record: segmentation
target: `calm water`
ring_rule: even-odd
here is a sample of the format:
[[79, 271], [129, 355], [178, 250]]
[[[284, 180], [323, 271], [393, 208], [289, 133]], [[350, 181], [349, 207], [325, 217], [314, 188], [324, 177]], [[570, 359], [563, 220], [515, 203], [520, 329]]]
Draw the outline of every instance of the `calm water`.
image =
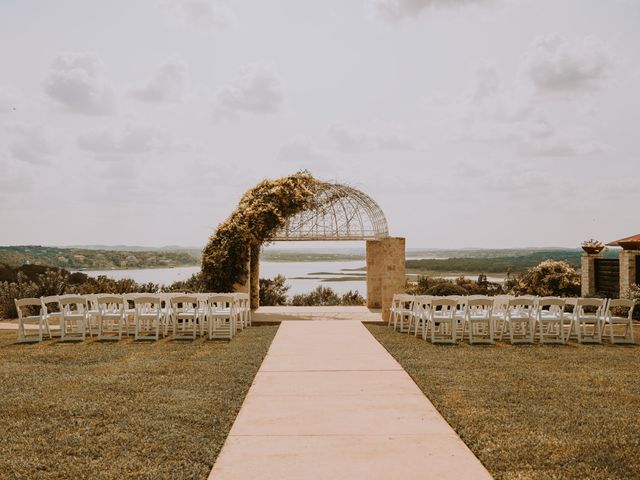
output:
[[[287, 282], [291, 287], [288, 293], [290, 295], [309, 292], [319, 285], [328, 286], [338, 293], [342, 293], [352, 290], [357, 290], [366, 297], [366, 280], [334, 281], [321, 281], [332, 277], [351, 276], [362, 272], [342, 272], [341, 269], [361, 268], [365, 265], [365, 261], [327, 262], [274, 262], [260, 261], [260, 278], [272, 278], [279, 274], [285, 275]], [[201, 269], [197, 266], [172, 268], [89, 271], [82, 272], [92, 276], [104, 275], [114, 279], [131, 278], [140, 283], [150, 282], [167, 285], [180, 280], [185, 280]]]
[[[365, 263], [362, 259], [357, 261], [327, 262], [260, 262], [260, 278], [272, 278], [279, 274], [285, 275], [290, 288], [288, 295], [310, 292], [319, 285], [330, 287], [339, 294], [352, 290], [357, 290], [366, 298], [366, 280], [355, 280], [335, 281], [335, 277], [348, 277], [364, 273], [364, 271], [354, 272], [342, 270], [364, 267]], [[92, 276], [104, 275], [114, 279], [131, 278], [140, 283], [150, 282], [167, 285], [180, 280], [185, 280], [201, 269], [197, 266], [191, 267], [161, 268], [156, 269], [89, 271], [82, 272]], [[502, 283], [504, 279], [497, 277], [488, 277], [488, 281]], [[473, 280], [477, 279], [477, 275], [471, 275], [467, 277]], [[454, 279], [458, 276], [446, 276], [443, 278]]]

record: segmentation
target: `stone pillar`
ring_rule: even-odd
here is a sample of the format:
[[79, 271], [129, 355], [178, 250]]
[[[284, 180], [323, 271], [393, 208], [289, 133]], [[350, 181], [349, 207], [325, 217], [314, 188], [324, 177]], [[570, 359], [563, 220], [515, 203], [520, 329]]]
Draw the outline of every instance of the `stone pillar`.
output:
[[384, 261], [383, 246], [381, 240], [366, 240], [366, 267], [367, 289], [367, 308], [382, 308], [382, 279], [384, 272]]
[[259, 279], [259, 268], [260, 246], [252, 246], [250, 254], [250, 303], [251, 309], [258, 309], [260, 302], [259, 294], [260, 290]]
[[595, 296], [596, 292], [595, 277], [595, 259], [599, 257], [599, 254], [591, 254], [583, 253], [581, 257], [581, 296], [586, 297]]
[[405, 263], [405, 239], [401, 237], [389, 237], [384, 239], [367, 241], [366, 247], [367, 271], [367, 307], [372, 308], [382, 308], [383, 319], [388, 317], [393, 295], [405, 291], [406, 286]]
[[640, 250], [621, 250], [619, 253], [620, 281], [620, 297], [624, 296], [628, 291], [631, 285], [636, 283], [636, 270], [637, 262], [636, 258], [640, 255]]

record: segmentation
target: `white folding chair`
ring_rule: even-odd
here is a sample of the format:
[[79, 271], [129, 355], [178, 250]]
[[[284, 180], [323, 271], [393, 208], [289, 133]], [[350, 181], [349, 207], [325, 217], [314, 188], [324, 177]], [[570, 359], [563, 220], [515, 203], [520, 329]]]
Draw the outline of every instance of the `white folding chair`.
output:
[[123, 335], [127, 335], [127, 321], [125, 311], [125, 302], [122, 296], [110, 295], [100, 296], [96, 299], [98, 326], [98, 340], [121, 340]]
[[235, 334], [236, 316], [237, 316], [236, 305], [236, 300], [234, 296], [230, 294], [213, 294], [207, 297], [208, 312], [207, 313], [207, 319], [208, 337], [210, 340], [219, 338], [232, 339]]
[[171, 322], [173, 326], [173, 339], [188, 339], [192, 340], [196, 338], [198, 331], [200, 317], [199, 313], [199, 301], [197, 295], [179, 295], [171, 297], [170, 301], [171, 307]]
[[390, 314], [393, 318], [393, 329], [402, 332], [409, 332], [411, 318], [413, 311], [413, 306], [414, 296], [406, 294], [394, 294], [392, 301], [391, 312]]
[[158, 340], [160, 336], [160, 330], [164, 323], [164, 313], [162, 307], [162, 299], [158, 296], [147, 296], [142, 295], [134, 297], [135, 314], [134, 312], [135, 324], [134, 340]]
[[494, 332], [497, 336], [499, 332], [501, 332], [504, 327], [504, 320], [506, 316], [506, 312], [508, 304], [509, 299], [514, 298], [513, 296], [505, 295], [498, 295], [493, 297], [492, 318], [494, 325]]
[[468, 300], [468, 296], [454, 295], [451, 295], [443, 297], [457, 301], [456, 312], [455, 312], [457, 323], [457, 330], [458, 328], [457, 336], [461, 338], [463, 337], [464, 327], [464, 323], [466, 316], [466, 307]]
[[420, 331], [424, 338], [425, 334], [425, 330], [428, 328], [430, 311], [430, 307], [433, 296], [420, 295], [414, 297], [413, 306], [413, 310], [410, 322], [409, 329], [414, 328], [414, 336], [418, 336], [418, 331]]
[[530, 297], [517, 297], [508, 300], [503, 323], [500, 333], [500, 339], [501, 341], [506, 330], [508, 330], [509, 338], [511, 344], [520, 343], [533, 343], [534, 339], [534, 299]]
[[538, 300], [535, 310], [535, 329], [538, 333], [540, 344], [551, 343], [565, 344], [568, 340], [568, 333], [571, 329], [571, 321], [565, 314], [565, 300], [558, 297], [543, 297]]
[[[431, 336], [431, 343], [438, 343], [455, 344], [457, 341], [458, 322], [457, 317], [457, 312], [458, 300], [447, 298], [437, 297], [432, 299], [429, 317]], [[423, 337], [426, 341], [426, 333]]]
[[81, 296], [61, 296], [58, 301], [61, 314], [61, 321], [60, 328], [61, 332], [60, 341], [84, 341], [88, 332], [90, 337], [92, 334], [91, 326], [89, 319], [86, 298]]
[[[608, 302], [604, 319], [604, 332], [605, 338], [608, 338], [612, 344], [634, 344], [633, 319], [633, 314], [635, 306], [635, 301], [628, 299], [613, 299]], [[617, 309], [628, 309], [626, 316], [614, 315]], [[614, 332], [616, 325], [624, 333], [618, 333]]]
[[605, 309], [606, 311], [607, 300], [599, 298], [579, 298], [576, 303], [574, 314], [574, 326], [576, 337], [579, 343], [602, 343], [602, 337]]
[[[14, 299], [15, 305], [17, 310], [19, 323], [18, 328], [18, 334], [17, 343], [24, 343], [39, 342], [46, 338], [50, 338], [51, 334], [46, 315], [40, 298], [24, 298], [22, 299]], [[37, 324], [37, 334], [30, 334], [27, 325]]]
[[51, 339], [52, 338], [61, 336], [61, 329], [60, 327], [62, 314], [60, 310], [59, 301], [60, 296], [44, 296], [40, 298], [42, 307], [43, 314], [45, 317], [50, 330]]
[[468, 335], [470, 345], [483, 343], [488, 344], [494, 344], [494, 334], [495, 336], [493, 314], [493, 299], [489, 297], [476, 297], [468, 299], [465, 310], [465, 318], [463, 326], [463, 336]]

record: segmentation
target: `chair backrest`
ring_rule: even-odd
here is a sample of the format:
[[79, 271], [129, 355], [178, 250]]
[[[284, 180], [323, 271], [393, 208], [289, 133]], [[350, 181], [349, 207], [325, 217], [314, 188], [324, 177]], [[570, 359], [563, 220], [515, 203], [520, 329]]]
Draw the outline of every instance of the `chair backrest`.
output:
[[455, 309], [458, 305], [458, 301], [454, 299], [448, 298], [439, 297], [437, 298], [433, 298], [431, 302], [431, 306], [432, 308], [443, 307]]
[[195, 295], [190, 295], [182, 294], [180, 295], [170, 296], [170, 301], [172, 308], [181, 308], [183, 309], [196, 307], [198, 304], [198, 297]]
[[[28, 297], [30, 298], [14, 299], [19, 320], [27, 316], [33, 316], [35, 310], [39, 311], [41, 316], [43, 310], [43, 306], [40, 298]], [[27, 312], [26, 316], [23, 309]]]
[[467, 304], [468, 308], [481, 308], [486, 309], [493, 308], [494, 300], [490, 297], [479, 297], [477, 298], [470, 298]]
[[234, 296], [230, 294], [212, 294], [207, 297], [207, 303], [210, 308], [217, 310], [229, 308], [233, 308], [236, 300]]
[[606, 316], [609, 318], [613, 316], [622, 316], [625, 308], [628, 309], [626, 313], [627, 318], [630, 320], [633, 318], [633, 314], [636, 303], [633, 299], [611, 299], [608, 303], [606, 310]]
[[105, 295], [97, 297], [97, 303], [98, 311], [102, 313], [109, 311], [113, 312], [120, 311], [124, 310], [125, 306], [125, 302], [123, 296], [109, 295]]
[[409, 294], [401, 293], [396, 293], [398, 294], [394, 294], [392, 300], [392, 304], [397, 307], [403, 307], [405, 303], [412, 303], [414, 299], [414, 296]]
[[98, 295], [96, 294], [86, 294], [85, 297], [88, 308], [95, 310], [98, 308]]
[[524, 307], [526, 309], [531, 309], [534, 305], [534, 298], [530, 297], [517, 297], [508, 299], [507, 306], [510, 308], [520, 308]]
[[545, 307], [552, 307], [550, 306], [560, 307], [564, 308], [566, 301], [565, 299], [558, 297], [542, 297], [538, 299], [538, 307], [542, 308]]
[[635, 301], [631, 299], [611, 299], [609, 302], [609, 307], [616, 307], [633, 308], [635, 305]]
[[417, 295], [419, 296], [415, 296], [413, 301], [414, 309], [425, 309], [429, 307], [434, 297], [429, 295]]
[[607, 299], [599, 298], [578, 298], [574, 311], [574, 314], [579, 316], [583, 315], [588, 316], [592, 313], [597, 317], [602, 317], [605, 311], [608, 301]]
[[87, 308], [87, 302], [85, 297], [81, 296], [72, 295], [70, 296], [63, 296], [59, 297], [58, 303], [63, 314], [68, 313], [74, 312], [82, 313], [86, 312]]
[[162, 310], [162, 299], [158, 296], [137, 295], [133, 299], [134, 305], [137, 312], [158, 313]]

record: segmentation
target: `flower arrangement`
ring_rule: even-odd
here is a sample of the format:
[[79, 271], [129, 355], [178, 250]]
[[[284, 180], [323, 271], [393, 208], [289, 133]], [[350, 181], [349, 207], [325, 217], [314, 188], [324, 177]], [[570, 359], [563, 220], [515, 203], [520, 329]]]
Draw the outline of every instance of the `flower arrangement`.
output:
[[270, 241], [280, 228], [284, 226], [288, 218], [312, 206], [314, 201], [314, 194], [320, 183], [308, 171], [302, 171], [292, 175], [273, 180], [265, 180], [246, 192], [242, 197], [235, 211], [223, 222], [219, 226], [203, 250], [202, 265], [202, 279], [208, 291], [218, 291], [223, 292], [232, 291], [234, 284], [245, 283], [248, 273], [248, 262], [251, 256], [258, 257], [261, 245]]
[[603, 243], [597, 240], [593, 239], [585, 240], [581, 245], [583, 249], [586, 253], [593, 254], [597, 254], [601, 252], [605, 247]]

